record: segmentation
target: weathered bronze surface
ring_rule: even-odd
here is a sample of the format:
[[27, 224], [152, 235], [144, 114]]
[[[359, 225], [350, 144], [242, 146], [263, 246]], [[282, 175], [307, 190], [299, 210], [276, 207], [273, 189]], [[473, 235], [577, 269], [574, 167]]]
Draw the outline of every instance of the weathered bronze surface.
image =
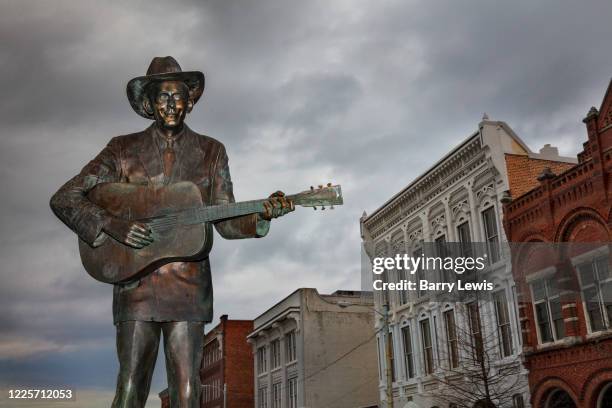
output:
[[[146, 246], [135, 248], [121, 243], [113, 239], [100, 239], [94, 247], [79, 239], [79, 246], [82, 262], [87, 272], [96, 279], [106, 283], [120, 283], [127, 284], [172, 261], [195, 261], [207, 258], [212, 244], [212, 232], [211, 223], [242, 216], [264, 212], [268, 199], [254, 200], [242, 202], [208, 206], [203, 206], [201, 193], [196, 185], [188, 180], [166, 185], [145, 185], [130, 183], [104, 183], [96, 185], [86, 196], [89, 200], [115, 217], [140, 222], [144, 229], [151, 232], [149, 240]], [[341, 186], [327, 186], [306, 191], [286, 197], [296, 205], [315, 208], [342, 204]]]
[[[234, 201], [227, 156], [223, 144], [213, 138], [195, 133], [184, 124], [184, 120], [204, 91], [204, 75], [200, 72], [183, 72], [173, 57], [153, 58], [146, 75], [128, 82], [127, 92], [130, 105], [140, 115], [156, 122], [141, 132], [116, 137], [74, 177], [61, 187], [51, 200], [51, 206], [56, 215], [88, 245], [95, 247], [110, 239], [134, 249], [145, 248], [155, 242], [155, 236], [145, 223], [136, 221], [130, 216], [118, 216], [87, 198], [88, 192], [101, 183], [131, 183], [151, 186], [168, 185], [183, 181], [192, 182], [200, 192], [202, 205], [226, 204]], [[211, 321], [213, 296], [209, 261], [207, 257], [199, 261], [179, 260], [166, 264], [127, 284], [115, 284], [113, 291], [113, 315], [117, 330], [117, 347], [120, 363], [116, 396], [112, 407], [143, 407], [148, 392], [160, 335], [163, 330], [171, 407], [198, 407], [200, 391], [198, 369], [200, 364], [203, 323]], [[217, 222], [213, 225], [223, 237], [229, 239], [261, 237], [267, 234], [270, 220], [293, 210], [293, 203], [278, 191], [267, 201], [263, 212]]]

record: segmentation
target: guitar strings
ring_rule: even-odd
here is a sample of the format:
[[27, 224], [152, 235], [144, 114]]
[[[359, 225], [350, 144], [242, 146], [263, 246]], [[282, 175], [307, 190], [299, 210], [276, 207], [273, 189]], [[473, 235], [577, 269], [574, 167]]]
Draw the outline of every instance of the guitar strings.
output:
[[[203, 211], [219, 212], [221, 213], [233, 206], [247, 210], [251, 210], [253, 205], [260, 204], [266, 200], [252, 200], [243, 202], [199, 208], [194, 208], [183, 210], [176, 214], [167, 215], [160, 218], [156, 218], [150, 222], [146, 223], [152, 230], [158, 232], [164, 229], [171, 228], [181, 223], [194, 219], [198, 220], [198, 211]], [[296, 197], [290, 197], [295, 200]], [[200, 222], [207, 222], [205, 221], [197, 221]]]

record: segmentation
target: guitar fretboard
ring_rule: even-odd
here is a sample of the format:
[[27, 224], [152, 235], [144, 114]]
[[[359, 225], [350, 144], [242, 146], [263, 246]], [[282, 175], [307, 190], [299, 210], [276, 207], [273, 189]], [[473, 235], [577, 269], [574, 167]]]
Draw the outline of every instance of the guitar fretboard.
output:
[[[155, 228], [178, 224], [183, 225], [191, 225], [222, 220], [251, 214], [264, 212], [265, 208], [263, 204], [268, 199], [260, 199], [235, 203], [231, 203], [204, 207], [193, 208], [162, 216], [154, 219], [148, 223], [151, 227]], [[294, 196], [287, 196], [293, 198], [296, 205], [298, 205]]]
[[263, 199], [218, 205], [188, 210], [185, 218], [181, 217], [181, 222], [188, 225], [197, 223], [212, 222], [250, 214], [263, 212], [265, 208], [263, 204], [266, 200]]

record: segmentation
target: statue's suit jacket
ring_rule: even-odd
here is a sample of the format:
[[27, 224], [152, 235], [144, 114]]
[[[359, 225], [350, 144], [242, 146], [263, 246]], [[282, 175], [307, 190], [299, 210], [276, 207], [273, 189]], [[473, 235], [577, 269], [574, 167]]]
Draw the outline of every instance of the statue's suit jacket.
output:
[[[96, 185], [105, 182], [148, 183], [155, 184], [182, 181], [191, 181], [199, 187], [205, 206], [235, 202], [225, 147], [217, 140], [194, 132], [186, 126], [175, 142], [176, 161], [169, 179], [164, 177], [158, 132], [154, 124], [141, 132], [113, 138], [105, 148], [74, 177], [59, 189], [52, 198], [50, 204], [57, 216], [86, 242], [94, 246], [102, 239], [113, 239], [102, 233], [102, 226], [109, 215], [86, 198], [86, 193]], [[114, 285], [113, 298], [113, 315], [115, 323], [132, 320], [151, 321], [197, 321], [210, 322], [212, 318], [213, 295], [209, 259], [196, 262], [176, 262], [165, 265], [135, 282], [124, 285]], [[215, 223], [215, 227], [224, 238], [233, 239], [265, 236], [270, 224], [255, 214]]]

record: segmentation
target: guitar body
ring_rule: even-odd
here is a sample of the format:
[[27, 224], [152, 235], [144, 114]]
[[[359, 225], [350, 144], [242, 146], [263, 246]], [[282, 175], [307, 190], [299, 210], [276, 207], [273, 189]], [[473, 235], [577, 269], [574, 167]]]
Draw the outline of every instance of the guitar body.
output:
[[[99, 246], [93, 247], [79, 239], [79, 247], [82, 263], [86, 270], [93, 278], [106, 283], [116, 283], [127, 282], [138, 279], [165, 264], [176, 261], [197, 261], [207, 257], [212, 246], [212, 225], [208, 223], [188, 225], [172, 222], [172, 218], [168, 217], [166, 227], [163, 222], [154, 229], [152, 235], [154, 240], [151, 244], [139, 250], [118, 242], [109, 236]], [[179, 182], [171, 185], [157, 186], [123, 183], [102, 183], [93, 188], [88, 194], [88, 199], [114, 216], [129, 220], [142, 220], [150, 218], [161, 217], [187, 209], [203, 206], [201, 194], [198, 187], [193, 182]]]

